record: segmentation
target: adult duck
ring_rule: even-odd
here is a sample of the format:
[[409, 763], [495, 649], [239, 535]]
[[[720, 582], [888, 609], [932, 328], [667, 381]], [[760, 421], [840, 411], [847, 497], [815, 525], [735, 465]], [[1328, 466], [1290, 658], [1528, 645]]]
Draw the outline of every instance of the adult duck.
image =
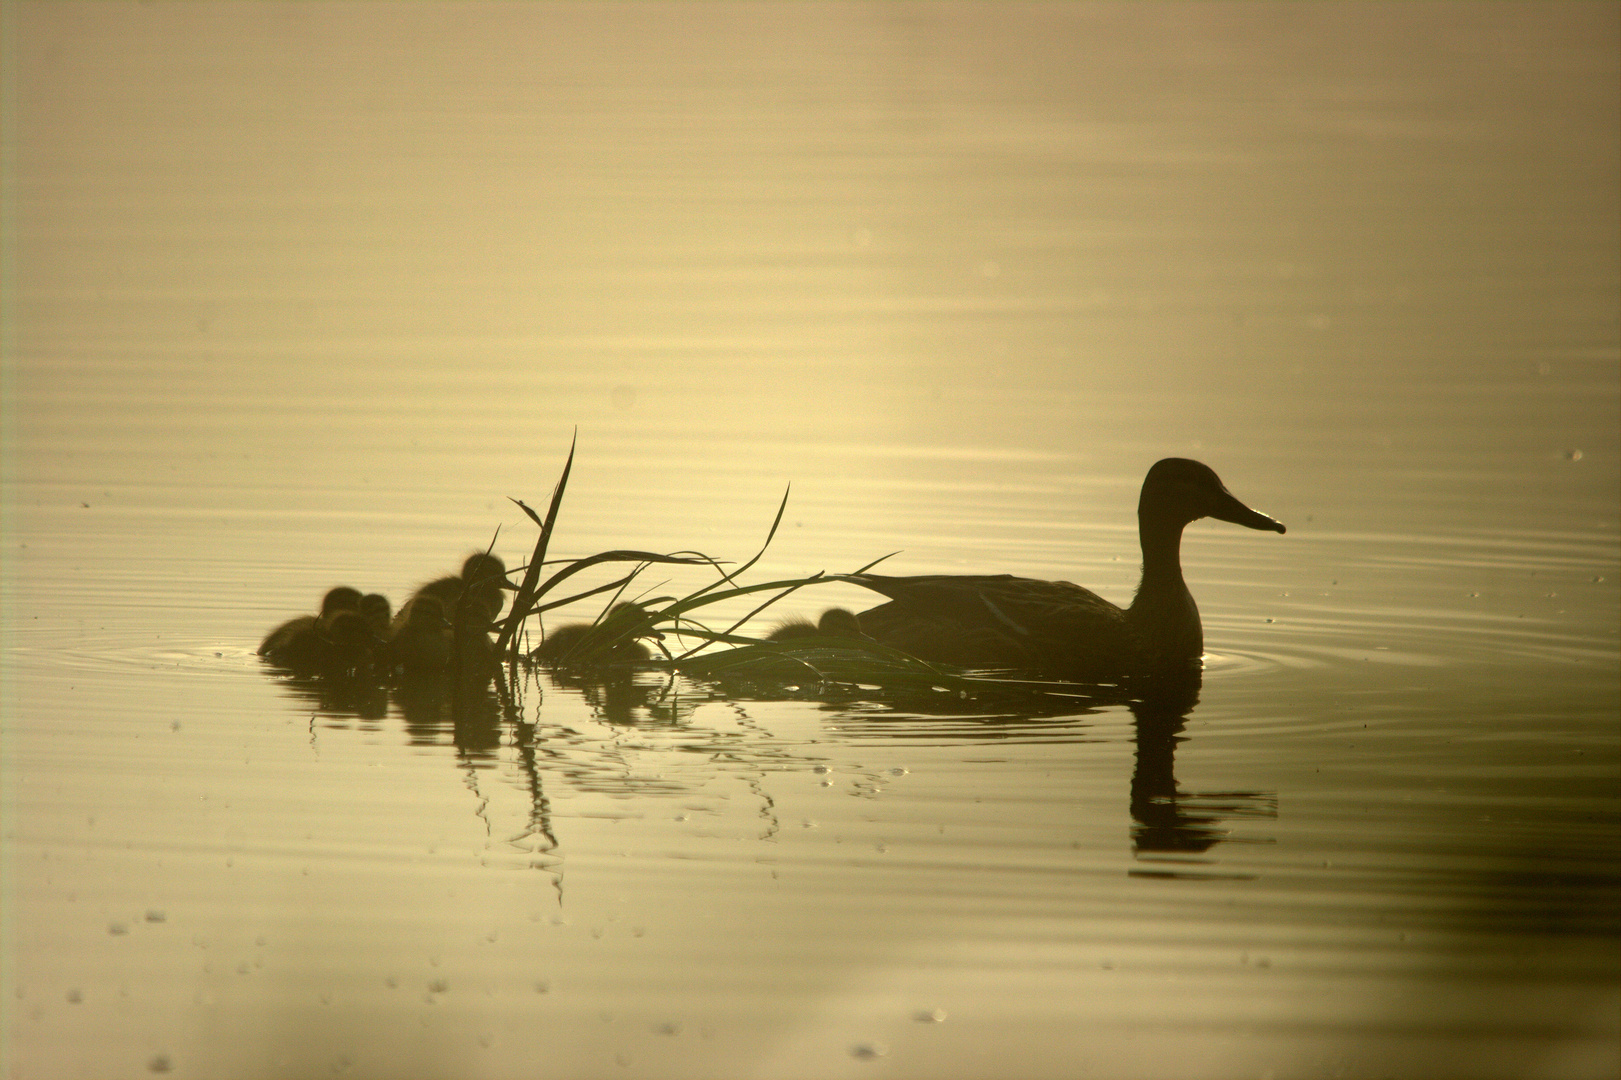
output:
[[1137, 510], [1143, 562], [1142, 578], [1133, 601], [1125, 610], [1072, 583], [1014, 577], [935, 575], [908, 577], [856, 574], [843, 578], [889, 597], [889, 602], [858, 614], [860, 630], [880, 642], [927, 660], [969, 667], [1008, 667], [1082, 680], [1134, 675], [1185, 675], [1198, 670], [1204, 646], [1199, 612], [1182, 576], [1179, 553], [1182, 530], [1190, 523], [1205, 516], [1255, 529], [1285, 533], [1285, 525], [1248, 507], [1231, 494], [1210, 467], [1190, 459], [1168, 458], [1153, 464], [1144, 481]]

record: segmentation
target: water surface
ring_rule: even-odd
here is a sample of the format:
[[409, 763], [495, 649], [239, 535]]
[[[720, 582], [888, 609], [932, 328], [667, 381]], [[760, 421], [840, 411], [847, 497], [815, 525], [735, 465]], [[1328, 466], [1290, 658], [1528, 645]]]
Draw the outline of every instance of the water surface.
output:
[[[1617, 21], [1606, 5], [124, 5], [14, 4], [4, 527], [5, 1066], [8, 1076], [1268, 1076], [1609, 1077], [1618, 1069], [1618, 748]], [[891, 573], [1004, 572], [1077, 581], [1122, 604], [1136, 584], [1136, 488], [1159, 456], [1206, 460], [1245, 502], [1288, 523], [1286, 537], [1197, 522], [1183, 545], [1210, 652], [1198, 707], [1170, 717], [1099, 700], [914, 699], [716, 685], [650, 671], [610, 687], [532, 676], [511, 708], [303, 685], [268, 672], [252, 653], [264, 631], [344, 582], [399, 599], [486, 543], [517, 564], [534, 530], [508, 497], [544, 504], [576, 428], [580, 447], [553, 554], [631, 547], [750, 557], [790, 483], [788, 510], [757, 579], [852, 569], [892, 550]], [[842, 584], [791, 601], [794, 614], [867, 599]]]

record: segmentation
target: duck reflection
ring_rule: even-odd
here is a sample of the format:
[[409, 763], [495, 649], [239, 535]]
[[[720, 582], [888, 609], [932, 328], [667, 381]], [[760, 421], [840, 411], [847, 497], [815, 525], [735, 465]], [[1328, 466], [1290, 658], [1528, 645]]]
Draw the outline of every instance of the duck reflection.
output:
[[[1133, 876], [1209, 878], [1209, 851], [1232, 838], [1226, 825], [1236, 818], [1276, 817], [1276, 795], [1260, 791], [1183, 791], [1176, 778], [1176, 752], [1187, 741], [1186, 722], [1200, 700], [1199, 674], [1106, 684], [1038, 683], [984, 672], [964, 682], [974, 693], [910, 689], [889, 693], [871, 686], [796, 685], [730, 678], [697, 680], [668, 671], [611, 667], [566, 671], [524, 666], [522, 685], [479, 673], [463, 679], [447, 678], [444, 665], [397, 668], [389, 680], [297, 676], [287, 683], [291, 692], [327, 712], [380, 720], [392, 699], [411, 746], [453, 746], [468, 787], [477, 793], [480, 772], [494, 766], [519, 773], [529, 806], [527, 823], [511, 841], [532, 855], [532, 866], [551, 868], [559, 857], [546, 781], [580, 792], [655, 798], [688, 795], [694, 779], [673, 780], [659, 768], [640, 767], [610, 735], [543, 721], [547, 690], [570, 692], [585, 704], [593, 721], [621, 729], [677, 732], [683, 739], [645, 752], [652, 757], [695, 752], [776, 772], [805, 768], [826, 758], [804, 744], [780, 741], [749, 715], [749, 702], [820, 700], [838, 709], [832, 724], [845, 736], [916, 738], [922, 728], [939, 737], [938, 722], [952, 722], [951, 739], [1091, 739], [1092, 716], [1124, 707], [1132, 713], [1135, 755], [1128, 797]], [[730, 706], [736, 730], [693, 730], [697, 708], [718, 703]], [[427, 596], [415, 606], [418, 621], [436, 604]], [[443, 644], [441, 620], [432, 620], [435, 643]], [[772, 801], [762, 786], [757, 794], [768, 808]]]
[[[1253, 791], [1183, 792], [1175, 777], [1175, 754], [1177, 745], [1188, 740], [1182, 733], [1196, 699], [1196, 685], [1194, 699], [1183, 707], [1170, 707], [1151, 698], [1129, 703], [1135, 722], [1135, 763], [1130, 790], [1133, 853], [1158, 863], [1204, 853], [1230, 836], [1220, 822], [1233, 817], [1276, 817], [1277, 801], [1275, 793]], [[1207, 873], [1156, 868], [1138, 869], [1132, 871], [1136, 876], [1209, 877]]]

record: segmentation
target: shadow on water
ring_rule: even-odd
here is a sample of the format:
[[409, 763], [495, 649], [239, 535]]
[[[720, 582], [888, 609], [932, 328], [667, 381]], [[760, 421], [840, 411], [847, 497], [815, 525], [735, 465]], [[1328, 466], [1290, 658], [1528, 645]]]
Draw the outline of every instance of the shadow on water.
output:
[[[585, 703], [593, 720], [618, 730], [702, 732], [693, 717], [700, 706], [727, 703], [743, 721], [744, 735], [725, 735], [727, 760], [769, 764], [773, 770], [816, 767], [823, 753], [806, 753], [748, 721], [748, 703], [817, 701], [841, 711], [834, 725], [866, 737], [912, 737], [927, 721], [950, 722], [947, 738], [958, 741], [1021, 739], [1085, 741], [1087, 724], [1076, 719], [1123, 707], [1133, 714], [1134, 763], [1129, 800], [1132, 876], [1199, 879], [1252, 877], [1211, 871], [1208, 852], [1231, 837], [1224, 824], [1234, 819], [1277, 817], [1277, 794], [1260, 791], [1183, 791], [1176, 778], [1176, 749], [1188, 740], [1185, 724], [1199, 702], [1200, 677], [1120, 685], [1037, 683], [990, 674], [974, 677], [974, 694], [910, 687], [898, 690], [836, 682], [805, 685], [736, 678], [697, 680], [667, 669], [620, 667], [570, 671], [509, 670], [506, 678], [392, 680], [291, 677], [283, 684], [289, 693], [323, 715], [383, 719], [391, 701], [412, 746], [453, 745], [466, 785], [477, 793], [477, 772], [507, 759], [519, 774], [530, 805], [525, 833], [536, 868], [550, 866], [560, 858], [546, 788], [548, 778], [576, 790], [610, 795], [667, 797], [684, 793], [691, 783], [628, 772], [607, 738], [544, 720], [547, 687], [569, 692]], [[709, 732], [705, 740], [668, 747], [671, 754], [715, 751], [720, 732]]]

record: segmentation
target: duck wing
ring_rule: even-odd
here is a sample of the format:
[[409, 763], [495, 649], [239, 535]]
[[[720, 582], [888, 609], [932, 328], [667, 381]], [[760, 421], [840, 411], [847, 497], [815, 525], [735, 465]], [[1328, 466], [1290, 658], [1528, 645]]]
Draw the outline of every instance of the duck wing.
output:
[[931, 575], [904, 577], [861, 574], [843, 578], [889, 597], [891, 601], [859, 615], [862, 630], [879, 641], [926, 659], [966, 666], [1011, 666], [1070, 673], [1105, 673], [1128, 668], [1133, 650], [1123, 611], [1094, 593], [1067, 581], [1047, 581], [1010, 576]]

